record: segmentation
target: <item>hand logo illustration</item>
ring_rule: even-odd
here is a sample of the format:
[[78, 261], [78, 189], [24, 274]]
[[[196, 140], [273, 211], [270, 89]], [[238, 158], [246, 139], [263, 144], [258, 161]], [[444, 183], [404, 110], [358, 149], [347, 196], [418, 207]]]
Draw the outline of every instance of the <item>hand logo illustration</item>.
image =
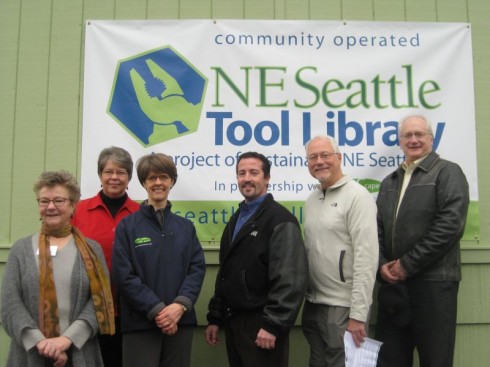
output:
[[191, 65], [184, 61], [172, 48], [167, 47], [162, 49], [120, 62], [116, 77], [114, 91], [109, 106], [109, 112], [117, 121], [121, 123], [145, 146], [153, 145], [197, 131], [204, 98], [205, 87], [207, 80]]

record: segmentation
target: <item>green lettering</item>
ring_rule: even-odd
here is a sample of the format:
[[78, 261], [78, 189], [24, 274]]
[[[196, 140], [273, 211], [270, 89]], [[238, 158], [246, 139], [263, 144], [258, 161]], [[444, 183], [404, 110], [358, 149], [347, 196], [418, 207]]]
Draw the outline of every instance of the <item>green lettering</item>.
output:
[[[332, 108], [338, 108], [343, 107], [344, 103], [335, 104], [330, 100], [329, 95], [337, 92], [345, 90], [344, 86], [341, 81], [335, 79], [331, 79], [326, 81], [322, 89], [322, 98], [325, 105]], [[332, 85], [331, 89], [330, 85]]]
[[[431, 93], [433, 93], [441, 90], [440, 89], [439, 85], [434, 81], [428, 80], [424, 82], [420, 85], [419, 92], [419, 98], [422, 105], [426, 108], [433, 109], [438, 108], [441, 104], [440, 102], [436, 104], [432, 104], [432, 105], [428, 102], [427, 101], [425, 95]], [[427, 85], [427, 90], [426, 88]]]
[[[370, 106], [367, 100], [367, 90], [365, 80], [361, 80], [357, 79], [359, 80], [354, 80], [348, 83], [346, 86], [347, 89], [352, 90], [359, 89], [347, 97], [346, 102], [346, 106], [350, 108], [356, 108], [360, 106], [367, 108], [371, 107]], [[355, 99], [358, 99], [358, 101], [354, 102]]]
[[238, 97], [242, 101], [244, 105], [248, 106], [249, 102], [249, 71], [253, 68], [249, 67], [241, 67], [240, 69], [244, 70], [245, 72], [244, 76], [245, 80], [245, 89], [243, 93], [232, 80], [225, 72], [222, 68], [218, 67], [212, 67], [215, 71], [216, 79], [215, 102], [212, 107], [222, 107], [225, 105], [220, 102], [220, 93], [221, 89], [220, 86], [220, 82], [221, 78], [231, 89]]
[[259, 91], [260, 95], [260, 102], [256, 107], [285, 107], [289, 104], [287, 100], [283, 102], [279, 103], [268, 103], [266, 99], [267, 93], [267, 89], [271, 87], [278, 87], [281, 91], [284, 90], [284, 79], [280, 77], [280, 81], [275, 83], [269, 82], [267, 81], [267, 77], [270, 71], [278, 70], [284, 73], [286, 72], [286, 67], [256, 67], [259, 71], [259, 75], [260, 75], [259, 79], [260, 83]]
[[298, 70], [295, 77], [297, 84], [305, 89], [310, 91], [314, 94], [314, 98], [313, 102], [308, 104], [299, 102], [297, 99], [294, 99], [294, 106], [296, 107], [303, 108], [307, 108], [315, 106], [318, 102], [320, 97], [318, 89], [313, 85], [303, 80], [302, 76], [301, 75], [304, 70], [311, 70], [315, 72], [316, 73], [318, 68], [309, 66], [310, 67], [304, 67]]

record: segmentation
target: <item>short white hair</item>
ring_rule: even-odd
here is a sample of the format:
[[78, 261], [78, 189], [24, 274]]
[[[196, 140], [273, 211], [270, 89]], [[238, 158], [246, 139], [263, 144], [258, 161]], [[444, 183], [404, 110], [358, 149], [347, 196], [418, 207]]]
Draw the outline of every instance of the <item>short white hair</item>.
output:
[[425, 116], [417, 114], [413, 114], [415, 115], [410, 115], [405, 117], [401, 120], [400, 121], [398, 127], [399, 134], [404, 124], [409, 120], [413, 118], [417, 118], [425, 122], [427, 128], [427, 132], [432, 136], [434, 136], [431, 122]]
[[336, 139], [328, 135], [317, 135], [308, 141], [305, 145], [305, 151], [307, 152], [309, 145], [312, 141], [317, 139], [325, 141], [330, 143], [335, 152], [332, 153], [340, 153], [339, 151], [339, 147], [337, 142]]

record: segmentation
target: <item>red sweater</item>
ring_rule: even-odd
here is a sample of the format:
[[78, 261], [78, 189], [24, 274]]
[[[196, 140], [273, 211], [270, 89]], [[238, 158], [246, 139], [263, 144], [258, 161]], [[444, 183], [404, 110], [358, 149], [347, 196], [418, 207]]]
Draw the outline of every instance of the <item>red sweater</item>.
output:
[[100, 244], [103, 250], [105, 259], [110, 272], [112, 272], [112, 252], [116, 227], [120, 220], [132, 213], [139, 210], [140, 205], [128, 197], [123, 205], [114, 218], [112, 216], [109, 210], [103, 202], [99, 192], [95, 197], [83, 200], [77, 205], [75, 213], [71, 223], [79, 229], [85, 237], [95, 240]]

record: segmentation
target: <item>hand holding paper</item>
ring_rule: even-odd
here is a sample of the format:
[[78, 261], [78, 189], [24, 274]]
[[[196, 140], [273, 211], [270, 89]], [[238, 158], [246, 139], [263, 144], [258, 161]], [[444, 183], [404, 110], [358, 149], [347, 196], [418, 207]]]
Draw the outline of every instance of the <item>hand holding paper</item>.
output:
[[376, 367], [378, 355], [382, 342], [372, 339], [366, 337], [364, 341], [359, 348], [357, 348], [350, 332], [346, 331], [344, 335], [344, 342], [346, 361], [345, 367]]

